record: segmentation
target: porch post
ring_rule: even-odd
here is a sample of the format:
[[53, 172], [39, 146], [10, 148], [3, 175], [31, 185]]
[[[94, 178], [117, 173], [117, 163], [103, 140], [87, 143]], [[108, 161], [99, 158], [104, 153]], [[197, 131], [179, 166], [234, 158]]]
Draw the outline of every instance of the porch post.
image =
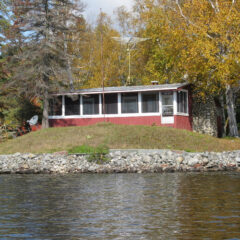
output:
[[140, 92], [138, 92], [138, 113], [142, 113], [142, 93]]
[[65, 97], [63, 94], [62, 99], [62, 116], [65, 116]]
[[162, 117], [162, 95], [160, 91], [159, 93], [159, 112]]
[[121, 112], [121, 93], [118, 93], [118, 113], [120, 116]]
[[83, 106], [82, 101], [83, 103], [82, 95], [80, 95], [80, 115], [83, 115]]
[[102, 98], [100, 93], [99, 96], [99, 114], [102, 115]]
[[173, 93], [173, 114], [176, 115], [177, 113], [177, 93], [175, 90]]

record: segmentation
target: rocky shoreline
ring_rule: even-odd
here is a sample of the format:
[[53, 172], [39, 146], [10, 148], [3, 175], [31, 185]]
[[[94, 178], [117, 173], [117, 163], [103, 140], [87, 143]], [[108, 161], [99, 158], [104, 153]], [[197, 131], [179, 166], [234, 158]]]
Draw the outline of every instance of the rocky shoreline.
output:
[[40, 173], [121, 173], [136, 173], [159, 172], [198, 172], [221, 171], [240, 171], [240, 151], [225, 152], [219, 153], [210, 152], [198, 153], [190, 153], [181, 151], [159, 150], [111, 150], [107, 157], [109, 160], [101, 165], [94, 162], [88, 162], [88, 155], [78, 154], [69, 155], [65, 152], [62, 152], [50, 154], [22, 154], [18, 153], [10, 155], [0, 155], [0, 174], [6, 174], [17, 173], [21, 174]]

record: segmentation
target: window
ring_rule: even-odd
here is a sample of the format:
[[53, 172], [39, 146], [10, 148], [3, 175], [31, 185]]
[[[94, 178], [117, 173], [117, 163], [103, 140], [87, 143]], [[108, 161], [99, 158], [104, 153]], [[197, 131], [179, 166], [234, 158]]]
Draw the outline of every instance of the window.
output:
[[62, 114], [62, 96], [57, 96], [59, 97], [54, 97], [49, 100], [49, 115], [52, 116], [61, 116]]
[[162, 116], [173, 116], [173, 93], [171, 92], [163, 92], [162, 95]]
[[159, 93], [142, 93], [142, 112], [145, 113], [159, 112]]
[[122, 113], [138, 113], [138, 93], [124, 93], [120, 96], [122, 97], [122, 102], [121, 100], [122, 104]]
[[65, 114], [66, 116], [73, 115], [80, 115], [80, 99], [79, 95], [73, 95], [69, 96], [65, 96]]
[[[118, 95], [116, 94], [104, 94], [104, 100], [105, 104], [103, 106], [103, 100], [102, 102], [102, 112], [104, 115], [104, 111], [105, 109], [105, 114], [117, 114], [118, 112]], [[102, 98], [103, 99], [103, 95]]]
[[83, 114], [86, 115], [90, 115], [99, 114], [99, 95], [95, 94], [93, 95], [84, 95], [83, 98]]
[[188, 113], [188, 108], [187, 104], [188, 104], [187, 98], [188, 96], [187, 92], [183, 91], [181, 91], [177, 93], [177, 112], [180, 113]]

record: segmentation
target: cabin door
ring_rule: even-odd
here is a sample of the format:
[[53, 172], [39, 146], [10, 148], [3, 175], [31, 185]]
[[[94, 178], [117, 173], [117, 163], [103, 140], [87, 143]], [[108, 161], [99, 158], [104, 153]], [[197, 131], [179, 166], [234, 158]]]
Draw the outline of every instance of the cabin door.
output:
[[172, 124], [174, 123], [173, 108], [173, 92], [163, 92], [162, 95], [162, 119], [161, 123], [164, 124]]

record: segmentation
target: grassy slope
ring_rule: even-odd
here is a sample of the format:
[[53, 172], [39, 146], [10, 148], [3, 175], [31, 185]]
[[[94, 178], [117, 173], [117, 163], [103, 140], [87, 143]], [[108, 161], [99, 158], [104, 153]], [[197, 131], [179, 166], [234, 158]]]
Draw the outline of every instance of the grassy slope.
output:
[[67, 150], [75, 146], [85, 144], [93, 146], [96, 146], [103, 143], [108, 145], [110, 148], [129, 149], [133, 148], [154, 149], [170, 149], [190, 151], [227, 151], [240, 149], [240, 139], [218, 139], [210, 136], [194, 133], [189, 131], [173, 129], [173, 128], [150, 126], [137, 126], [115, 125], [107, 123], [101, 123], [96, 125], [83, 127], [74, 127], [52, 128], [34, 132], [0, 144], [0, 154], [3, 154], [19, 152], [29, 152], [36, 153], [53, 152]]

